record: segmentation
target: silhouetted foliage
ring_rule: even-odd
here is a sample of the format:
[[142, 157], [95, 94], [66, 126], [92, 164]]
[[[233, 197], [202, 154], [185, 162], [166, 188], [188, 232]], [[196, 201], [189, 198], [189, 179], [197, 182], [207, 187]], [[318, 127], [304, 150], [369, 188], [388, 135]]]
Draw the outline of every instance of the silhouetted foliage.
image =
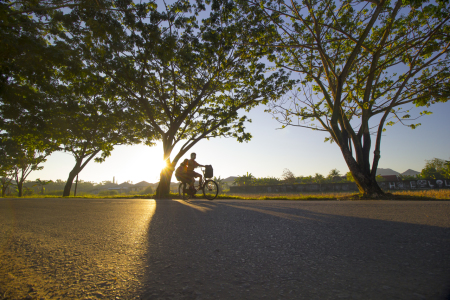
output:
[[[130, 106], [143, 113], [147, 122], [155, 131], [163, 144], [164, 159], [169, 165], [161, 174], [157, 195], [161, 197], [168, 194], [173, 170], [179, 159], [189, 151], [199, 140], [217, 137], [234, 137], [240, 142], [247, 141], [252, 137], [244, 128], [247, 118], [239, 114], [271, 99], [277, 98], [287, 90], [289, 80], [283, 71], [267, 73], [267, 68], [259, 59], [264, 55], [264, 51], [249, 54], [246, 47], [238, 43], [242, 30], [242, 20], [238, 18], [231, 19], [228, 10], [233, 8], [234, 4], [230, 2], [223, 8], [218, 1], [207, 9], [204, 2], [176, 1], [169, 6], [159, 6], [154, 3], [135, 4], [135, 10], [124, 10], [106, 18], [101, 14], [102, 20], [110, 30], [106, 36], [92, 36], [88, 31], [96, 29], [91, 27], [86, 32], [84, 40], [99, 47], [89, 48], [91, 58], [114, 83], [117, 87], [117, 95], [127, 101]], [[178, 153], [171, 153], [181, 143]], [[97, 16], [93, 16], [92, 23], [98, 22]], [[200, 13], [204, 18], [200, 19]]]

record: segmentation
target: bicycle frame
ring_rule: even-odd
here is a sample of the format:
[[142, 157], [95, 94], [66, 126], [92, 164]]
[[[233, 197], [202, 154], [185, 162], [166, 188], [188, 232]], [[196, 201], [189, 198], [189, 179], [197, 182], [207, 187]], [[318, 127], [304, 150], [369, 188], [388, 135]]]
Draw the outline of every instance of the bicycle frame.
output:
[[[209, 200], [212, 200], [216, 198], [218, 194], [218, 184], [212, 180], [208, 179], [205, 178], [205, 169], [206, 168], [202, 167], [201, 168], [203, 174], [201, 182], [199, 179], [198, 185], [194, 181], [194, 186], [195, 194], [192, 195], [194, 196], [200, 190], [204, 191], [203, 192], [204, 197]], [[181, 182], [179, 186], [179, 194], [182, 199], [188, 199], [190, 195], [190, 190], [186, 186], [190, 183], [182, 182]]]

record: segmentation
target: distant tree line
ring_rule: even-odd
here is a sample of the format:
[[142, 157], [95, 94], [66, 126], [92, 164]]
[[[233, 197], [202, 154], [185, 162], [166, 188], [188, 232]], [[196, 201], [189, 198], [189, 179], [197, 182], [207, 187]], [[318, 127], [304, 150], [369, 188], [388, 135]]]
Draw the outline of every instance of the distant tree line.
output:
[[[354, 182], [350, 172], [345, 175], [340, 174], [340, 172], [336, 169], [331, 170], [326, 177], [321, 174], [317, 173], [313, 176], [295, 176], [292, 171], [288, 169], [284, 169], [281, 177], [262, 177], [258, 178], [247, 172], [245, 175], [239, 176], [234, 180], [234, 184], [240, 186], [250, 186], [248, 185], [256, 186], [275, 185], [288, 184], [312, 184], [335, 183]], [[378, 179], [383, 180], [381, 177]]]
[[[337, 183], [342, 183], [355, 182], [351, 172], [347, 172], [344, 176], [336, 169], [331, 170], [327, 176], [317, 173], [313, 176], [296, 176], [288, 169], [284, 169], [281, 177], [262, 177], [258, 178], [247, 172], [246, 174], [239, 176], [234, 180], [233, 184], [239, 186], [260, 186], [271, 185], [294, 184], [314, 184]], [[439, 158], [435, 158], [430, 160], [426, 160], [426, 164], [421, 173], [415, 176], [409, 175], [398, 175], [399, 180], [439, 179], [450, 179], [450, 162]], [[386, 179], [377, 174], [376, 180], [380, 182]]]
[[[49, 180], [47, 181], [38, 179], [35, 181], [26, 180], [23, 184], [23, 196], [42, 195], [46, 195], [61, 196], [66, 185], [67, 182], [59, 179], [55, 181]], [[120, 192], [113, 190], [102, 189], [109, 186], [113, 183], [110, 181], [105, 181], [98, 183], [81, 180], [77, 182], [76, 189], [76, 195], [80, 196], [85, 195], [92, 195], [94, 194], [107, 196], [108, 195], [116, 195]], [[9, 196], [18, 196], [18, 190], [17, 185], [12, 184], [7, 186], [2, 186], [2, 197]], [[155, 189], [151, 185], [141, 191], [136, 192], [134, 191], [129, 191], [123, 193], [125, 194], [135, 194], [146, 195], [154, 193]], [[75, 186], [72, 186], [71, 194], [75, 194]]]

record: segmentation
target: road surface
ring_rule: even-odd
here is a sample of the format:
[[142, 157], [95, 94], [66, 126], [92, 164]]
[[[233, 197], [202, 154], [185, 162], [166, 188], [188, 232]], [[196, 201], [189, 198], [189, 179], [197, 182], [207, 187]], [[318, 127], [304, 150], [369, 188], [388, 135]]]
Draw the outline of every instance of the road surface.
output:
[[49, 199], [0, 199], [0, 299], [292, 299], [449, 299], [450, 285], [450, 201], [281, 201], [197, 200]]

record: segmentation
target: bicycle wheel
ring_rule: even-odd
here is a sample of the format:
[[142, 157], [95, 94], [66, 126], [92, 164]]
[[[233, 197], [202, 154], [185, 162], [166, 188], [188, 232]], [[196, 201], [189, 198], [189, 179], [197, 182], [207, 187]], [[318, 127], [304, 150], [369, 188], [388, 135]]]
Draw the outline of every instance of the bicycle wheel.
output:
[[218, 194], [219, 189], [217, 183], [212, 180], [206, 180], [204, 185], [203, 188], [203, 193], [205, 198], [209, 200], [212, 200], [216, 198]]
[[181, 199], [186, 200], [188, 199], [189, 195], [187, 192], [186, 187], [187, 184], [185, 183], [180, 183], [178, 191], [179, 191], [179, 195]]

